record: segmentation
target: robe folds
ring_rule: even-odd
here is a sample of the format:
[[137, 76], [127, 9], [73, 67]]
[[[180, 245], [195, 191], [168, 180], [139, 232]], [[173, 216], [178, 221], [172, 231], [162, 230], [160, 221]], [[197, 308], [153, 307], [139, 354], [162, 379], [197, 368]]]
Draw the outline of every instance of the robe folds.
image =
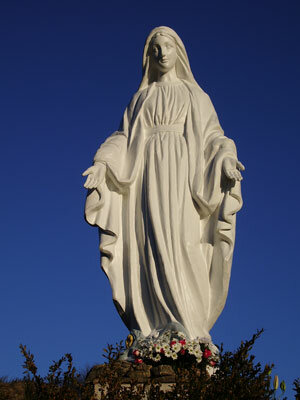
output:
[[88, 192], [85, 213], [87, 222], [101, 229], [100, 246], [102, 267], [111, 284], [113, 300], [122, 319], [130, 331], [136, 330], [146, 337], [154, 330], [162, 331], [171, 327], [176, 327], [192, 339], [198, 337], [210, 337], [209, 332], [224, 307], [228, 291], [235, 236], [235, 215], [242, 205], [240, 183], [229, 180], [221, 169], [225, 157], [237, 158], [234, 142], [225, 137], [212, 104], [208, 95], [197, 86], [183, 80], [162, 83], [154, 82], [136, 93], [126, 110], [119, 130], [110, 136], [101, 146], [95, 155], [94, 162], [106, 164], [106, 179], [96, 188]]

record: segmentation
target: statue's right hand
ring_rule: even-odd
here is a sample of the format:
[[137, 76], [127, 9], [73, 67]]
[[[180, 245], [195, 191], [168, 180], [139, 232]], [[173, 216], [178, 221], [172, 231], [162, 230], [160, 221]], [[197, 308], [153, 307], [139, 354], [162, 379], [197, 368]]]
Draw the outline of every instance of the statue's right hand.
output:
[[94, 164], [96, 165], [90, 167], [82, 173], [82, 177], [83, 176], [89, 175], [88, 176], [85, 183], [84, 182], [84, 187], [88, 189], [92, 189], [95, 188], [102, 183], [105, 177], [106, 169], [106, 168], [105, 164]]

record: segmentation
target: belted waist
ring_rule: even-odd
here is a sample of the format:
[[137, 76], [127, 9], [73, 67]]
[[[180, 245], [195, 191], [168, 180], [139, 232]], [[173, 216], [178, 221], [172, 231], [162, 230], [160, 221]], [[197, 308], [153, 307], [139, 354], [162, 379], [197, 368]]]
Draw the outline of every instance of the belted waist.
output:
[[161, 132], [174, 132], [178, 133], [183, 134], [184, 130], [184, 124], [175, 124], [171, 125], [157, 125], [153, 127], [149, 127], [147, 130], [147, 131], [149, 134], [153, 134]]

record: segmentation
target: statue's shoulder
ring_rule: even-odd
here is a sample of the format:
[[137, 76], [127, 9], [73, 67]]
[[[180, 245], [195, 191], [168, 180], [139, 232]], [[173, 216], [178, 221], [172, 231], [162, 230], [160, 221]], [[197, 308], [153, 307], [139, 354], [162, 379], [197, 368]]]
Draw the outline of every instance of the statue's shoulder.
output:
[[143, 101], [146, 97], [148, 90], [147, 86], [146, 88], [141, 89], [134, 93], [129, 103], [129, 108], [135, 108], [137, 104], [140, 104], [141, 100], [143, 103]]
[[200, 97], [206, 97], [207, 95], [207, 94], [196, 82], [194, 83], [191, 82], [186, 80], [182, 79], [182, 81], [192, 95]]
[[143, 88], [145, 89], [141, 89], [134, 93], [130, 100], [128, 104], [125, 112], [129, 121], [133, 119], [136, 118], [147, 95], [148, 89], [149, 88]]
[[184, 80], [182, 78], [182, 81], [185, 85], [190, 93], [191, 99], [200, 103], [205, 103], [210, 100], [209, 96], [198, 84], [189, 82], [190, 81]]

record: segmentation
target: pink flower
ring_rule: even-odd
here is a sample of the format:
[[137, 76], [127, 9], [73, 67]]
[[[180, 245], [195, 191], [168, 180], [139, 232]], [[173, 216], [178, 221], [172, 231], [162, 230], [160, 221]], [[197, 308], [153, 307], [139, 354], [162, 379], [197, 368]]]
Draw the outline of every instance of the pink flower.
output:
[[138, 357], [140, 353], [139, 350], [138, 351], [137, 349], [133, 351], [133, 355], [136, 357]]
[[205, 349], [203, 353], [203, 357], [205, 358], [209, 358], [212, 354], [210, 350], [206, 349]]
[[215, 366], [216, 364], [216, 362], [212, 360], [211, 359], [210, 364], [211, 366]]
[[170, 342], [170, 345], [171, 347], [176, 344], [176, 341], [174, 340]]
[[184, 355], [186, 351], [184, 350], [186, 349], [181, 349], [180, 352], [181, 355]]
[[184, 339], [180, 340], [179, 339], [179, 343], [183, 346], [186, 345], [186, 340]]
[[144, 361], [140, 358], [136, 358], [134, 362], [136, 363], [134, 364], [142, 364], [143, 362]]

